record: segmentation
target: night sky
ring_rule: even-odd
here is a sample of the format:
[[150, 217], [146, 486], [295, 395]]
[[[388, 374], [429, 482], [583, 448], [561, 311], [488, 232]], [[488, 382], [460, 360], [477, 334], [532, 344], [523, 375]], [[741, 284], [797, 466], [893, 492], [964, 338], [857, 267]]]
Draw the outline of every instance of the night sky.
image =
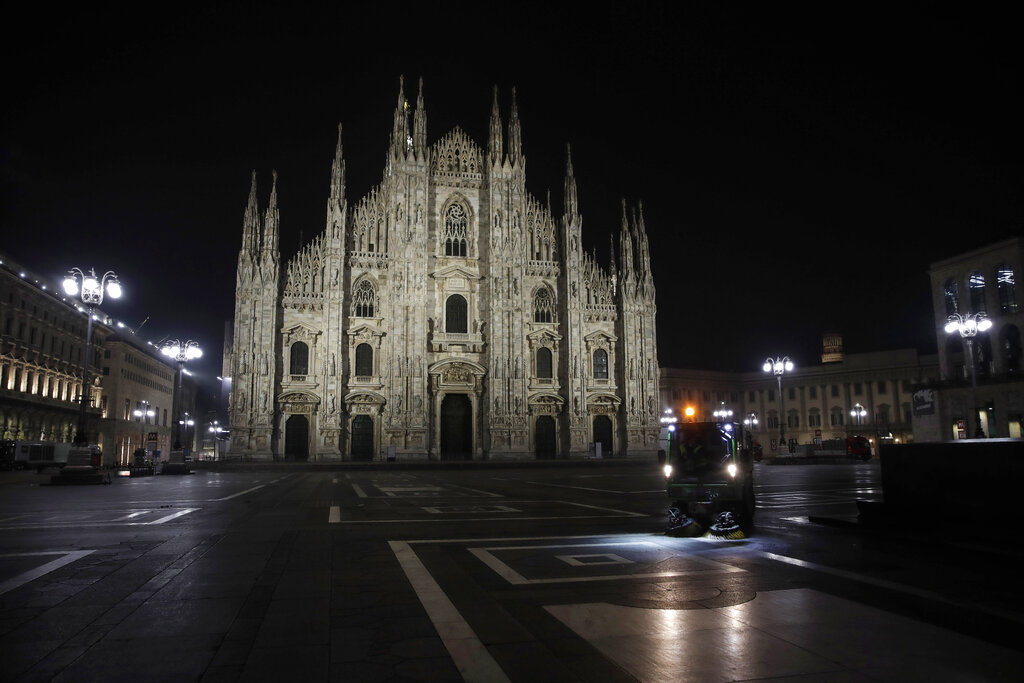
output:
[[70, 266], [118, 272], [127, 296], [103, 308], [134, 327], [148, 318], [139, 335], [155, 341], [168, 336], [199, 340], [207, 352], [197, 371], [218, 375], [224, 323], [233, 313], [235, 268], [251, 170], [259, 173], [261, 207], [267, 202], [272, 169], [279, 172], [282, 261], [323, 229], [337, 123], [343, 122], [348, 201], [353, 204], [381, 179], [400, 74], [410, 103], [423, 76], [430, 143], [458, 124], [485, 147], [493, 86], [498, 85], [506, 125], [511, 87], [517, 88], [529, 190], [542, 201], [550, 188], [556, 215], [561, 215], [566, 143], [572, 146], [586, 244], [607, 264], [609, 234], [618, 234], [621, 198], [644, 201], [657, 289], [660, 364], [666, 366], [742, 371], [759, 369], [766, 355], [790, 355], [799, 365], [819, 363], [823, 331], [839, 330], [849, 353], [908, 347], [934, 353], [928, 264], [1022, 232], [1021, 75], [1018, 24], [995, 10], [935, 3], [819, 4], [780, 9], [773, 3], [592, 4], [586, 16], [557, 3], [436, 3], [420, 13], [389, 3], [339, 3], [331, 12], [303, 13], [274, 5], [230, 5], [153, 15], [146, 5], [11, 14], [2, 48], [6, 83], [0, 138], [0, 251], [57, 282]]

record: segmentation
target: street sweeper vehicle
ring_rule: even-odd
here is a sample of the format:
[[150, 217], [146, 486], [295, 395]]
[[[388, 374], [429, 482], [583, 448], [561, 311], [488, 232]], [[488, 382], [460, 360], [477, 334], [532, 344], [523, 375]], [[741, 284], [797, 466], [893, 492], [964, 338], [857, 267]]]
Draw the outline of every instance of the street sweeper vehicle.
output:
[[742, 425], [729, 422], [698, 422], [693, 423], [677, 423], [669, 436], [663, 468], [667, 483], [667, 494], [672, 503], [669, 512], [669, 533], [676, 535], [701, 535], [706, 531], [712, 535], [742, 539], [752, 529], [755, 507], [753, 480], [753, 449], [743, 447]]

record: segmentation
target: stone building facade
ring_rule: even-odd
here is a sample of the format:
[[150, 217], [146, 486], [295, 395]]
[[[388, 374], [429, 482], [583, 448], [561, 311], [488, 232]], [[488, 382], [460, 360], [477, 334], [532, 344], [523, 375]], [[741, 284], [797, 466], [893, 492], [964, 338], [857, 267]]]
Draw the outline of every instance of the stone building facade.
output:
[[607, 267], [585, 251], [571, 153], [567, 160], [561, 217], [529, 192], [514, 90], [507, 128], [503, 125], [496, 88], [486, 149], [457, 127], [429, 145], [422, 82], [413, 110], [400, 86], [382, 181], [353, 205], [347, 201], [340, 125], [324, 229], [285, 263], [280, 259], [276, 175], [268, 206], [260, 210], [254, 172], [238, 262], [235, 317], [223, 369], [230, 377], [231, 454], [260, 459], [495, 459], [584, 457], [600, 442], [603, 455], [652, 455], [657, 449], [659, 407], [654, 285], [642, 208], [623, 205], [621, 227]]
[[[60, 283], [53, 283], [3, 255], [0, 259], [0, 439], [71, 442], [77, 428], [80, 412], [85, 354], [87, 317], [61, 292]], [[90, 441], [105, 447], [97, 426], [107, 409], [100, 370], [106, 339], [113, 333], [103, 312], [97, 311], [97, 319], [93, 326], [92, 355], [89, 374], [91, 387], [86, 410], [86, 433]]]
[[914, 348], [865, 353], [844, 353], [839, 334], [825, 334], [820, 364], [796, 359], [796, 367], [783, 377], [781, 397], [775, 376], [760, 370], [748, 372], [724, 372], [662, 368], [661, 393], [663, 409], [672, 411], [680, 420], [690, 408], [695, 420], [716, 420], [715, 411], [732, 411], [732, 421], [747, 424], [753, 440], [762, 445], [766, 457], [788, 454], [793, 449], [818, 442], [855, 436], [866, 436], [875, 448], [884, 443], [904, 443], [916, 440], [914, 409], [915, 393], [939, 378], [937, 356], [919, 354]]
[[[941, 381], [929, 387], [929, 396], [921, 403], [928, 408], [927, 414], [919, 410], [919, 423], [936, 441], [977, 437], [1024, 438], [1024, 387], [1021, 332], [1024, 327], [1024, 309], [1016, 292], [1016, 276], [1024, 267], [1024, 238], [1012, 237], [931, 264], [929, 271]], [[944, 328], [952, 315], [981, 314], [993, 324], [991, 328], [976, 335], [969, 347], [958, 332], [947, 333]], [[975, 354], [972, 364], [968, 348]]]

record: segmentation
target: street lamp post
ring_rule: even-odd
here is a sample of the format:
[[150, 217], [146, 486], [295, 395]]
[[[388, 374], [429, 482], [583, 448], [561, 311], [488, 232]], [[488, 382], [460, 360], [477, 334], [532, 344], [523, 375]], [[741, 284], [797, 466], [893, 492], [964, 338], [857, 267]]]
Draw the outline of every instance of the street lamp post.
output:
[[756, 412], [753, 411], [749, 412], [744, 420], [744, 426], [747, 427], [747, 444], [748, 448], [752, 446], [753, 443], [752, 434], [754, 427], [759, 423]]
[[87, 312], [87, 322], [85, 356], [83, 371], [83, 384], [80, 399], [80, 407], [78, 424], [74, 442], [75, 446], [84, 446], [88, 444], [86, 420], [86, 411], [90, 393], [89, 386], [89, 367], [91, 359], [91, 347], [92, 323], [96, 308], [102, 304], [105, 294], [115, 299], [121, 296], [122, 290], [116, 274], [112, 271], [107, 271], [101, 278], [96, 276], [95, 272], [91, 267], [87, 273], [74, 266], [63, 281], [64, 290], [70, 297], [79, 297]]
[[[161, 353], [177, 361], [179, 367], [177, 393], [178, 407], [177, 414], [181, 416], [183, 412], [183, 405], [182, 382], [185, 362], [202, 356], [202, 352], [197, 342], [190, 340], [184, 342], [173, 340], [161, 347]], [[174, 428], [175, 432], [173, 450], [182, 450], [181, 435], [181, 429], [184, 423], [184, 417], [180, 417], [175, 422]]]
[[713, 412], [713, 416], [717, 418], [720, 421], [725, 422], [731, 419], [733, 415], [733, 411], [725, 406], [724, 402], [722, 402], [721, 407]]
[[868, 413], [861, 403], [855, 403], [853, 408], [850, 412], [851, 417], [855, 419], [858, 426], [862, 426], [863, 419]]
[[763, 368], [764, 372], [772, 372], [776, 376], [778, 389], [780, 405], [780, 414], [779, 418], [780, 434], [780, 452], [785, 444], [785, 424], [784, 401], [781, 385], [781, 380], [784, 373], [791, 372], [794, 368], [793, 362], [786, 355], [785, 357], [767, 358]]
[[962, 340], [966, 341], [968, 355], [970, 359], [970, 372], [972, 384], [971, 399], [971, 407], [976, 423], [975, 438], [985, 438], [976, 404], [976, 377], [975, 360], [973, 348], [973, 341], [978, 332], [984, 332], [992, 327], [992, 322], [982, 313], [967, 313], [963, 315], [957, 314], [950, 315], [944, 329], [949, 334], [958, 332]]
[[214, 445], [214, 460], [219, 462], [219, 441], [222, 439], [221, 434], [228, 430], [221, 427], [218, 421], [214, 420], [209, 427], [209, 432], [213, 435]]

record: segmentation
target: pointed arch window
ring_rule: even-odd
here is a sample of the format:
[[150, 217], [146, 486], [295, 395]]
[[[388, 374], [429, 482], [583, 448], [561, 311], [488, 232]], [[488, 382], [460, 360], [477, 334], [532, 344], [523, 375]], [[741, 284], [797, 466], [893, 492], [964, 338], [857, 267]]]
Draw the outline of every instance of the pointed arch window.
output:
[[596, 349], [593, 354], [593, 375], [595, 379], [608, 379], [608, 355], [606, 350], [602, 349]]
[[309, 352], [307, 344], [303, 342], [296, 342], [291, 346], [290, 353], [290, 374], [295, 375], [304, 375], [308, 374], [308, 370]]
[[996, 271], [998, 295], [1000, 308], [1000, 312], [1005, 313], [1009, 313], [1016, 312], [1018, 308], [1015, 299], [1015, 278], [1014, 271], [1011, 265], [1007, 264], [1002, 264], [998, 266]]
[[553, 311], [553, 304], [550, 291], [545, 287], [541, 287], [536, 293], [534, 299], [534, 322], [548, 323], [552, 322], [554, 318]]
[[545, 347], [538, 348], [536, 359], [536, 370], [538, 378], [548, 379], [552, 378], [552, 355], [551, 350]]
[[443, 234], [446, 256], [467, 256], [468, 219], [466, 210], [462, 205], [455, 203], [446, 209]]
[[449, 297], [446, 301], [445, 329], [446, 333], [468, 333], [468, 317], [467, 315], [468, 307], [466, 299], [460, 295], [455, 294]]
[[355, 375], [359, 377], [371, 377], [373, 374], [373, 349], [368, 343], [360, 343], [355, 350]]
[[352, 313], [354, 317], [370, 318], [374, 317], [375, 307], [375, 291], [372, 283], [367, 280], [363, 280], [358, 286], [353, 296]]
[[985, 279], [983, 274], [979, 271], [974, 271], [970, 274], [969, 281], [969, 293], [971, 305], [970, 313], [981, 313], [986, 312], [984, 286], [985, 288]]

